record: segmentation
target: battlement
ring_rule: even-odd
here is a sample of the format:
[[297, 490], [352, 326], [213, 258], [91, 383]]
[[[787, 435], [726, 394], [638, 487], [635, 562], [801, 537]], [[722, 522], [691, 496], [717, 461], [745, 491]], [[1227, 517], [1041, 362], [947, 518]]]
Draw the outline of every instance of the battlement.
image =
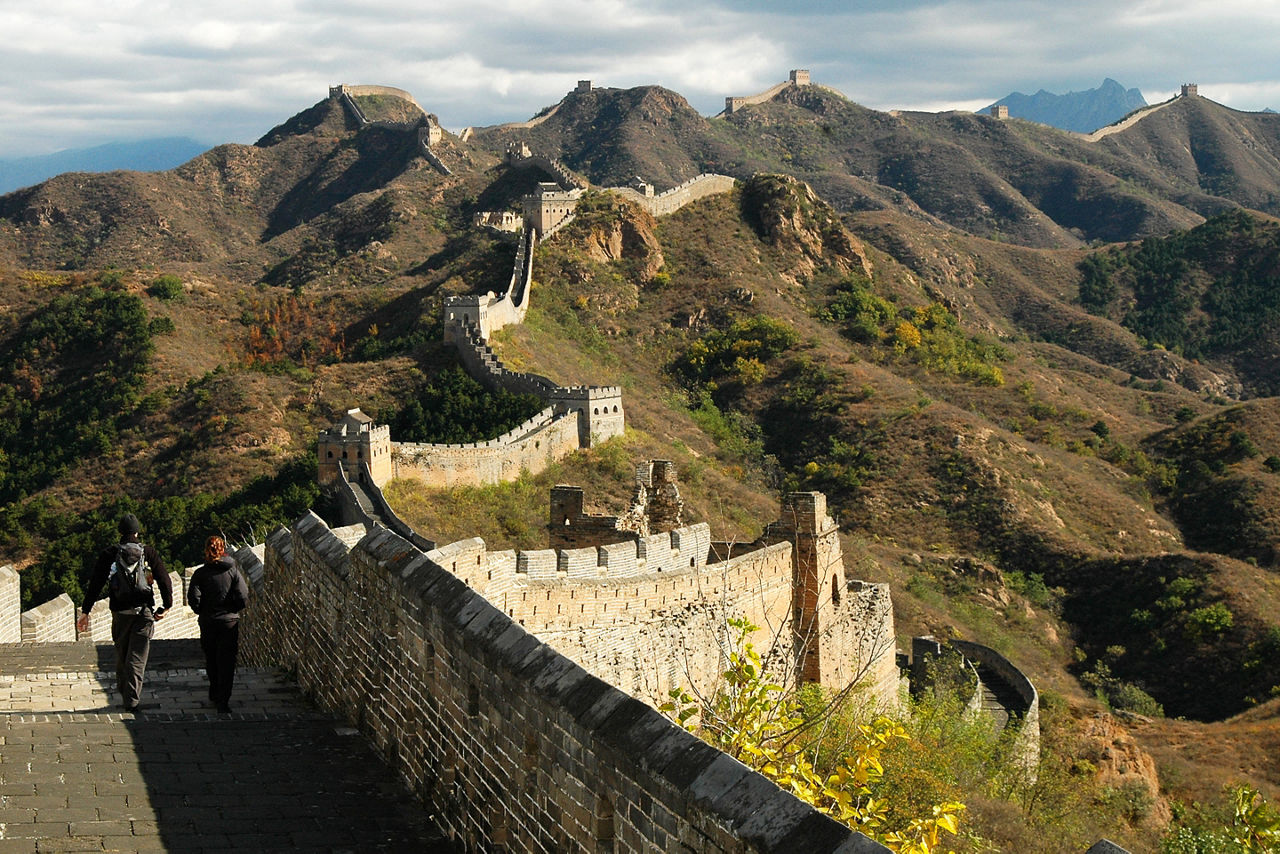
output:
[[[243, 654], [250, 662], [287, 667], [320, 705], [355, 723], [392, 762], [450, 836], [469, 851], [496, 850], [517, 838], [540, 850], [673, 850], [687, 840], [700, 852], [788, 851], [827, 852], [877, 849], [870, 843], [697, 739], [522, 624], [439, 562], [444, 559], [465, 564], [475, 559], [475, 543], [425, 554], [387, 530], [375, 527], [352, 546], [311, 514], [268, 539], [265, 577], [242, 629]], [[623, 629], [595, 634], [587, 641], [605, 658], [628, 655], [613, 642], [629, 635]], [[718, 664], [719, 649], [713, 638], [700, 653]]]
[[653, 216], [664, 216], [675, 212], [686, 205], [705, 197], [731, 191], [736, 183], [732, 177], [713, 173], [703, 173], [657, 195], [653, 195], [653, 187], [636, 178], [628, 187], [606, 188], [611, 192], [636, 204]]
[[[39, 643], [85, 641], [101, 644], [112, 642], [112, 616], [106, 597], [97, 601], [90, 611], [88, 629], [81, 633], [76, 626], [80, 605], [65, 593], [25, 611], [20, 610], [20, 574], [10, 566], [0, 566], [0, 643]], [[186, 595], [190, 579], [195, 570], [195, 566], [168, 573], [173, 592], [173, 607], [162, 621], [156, 622], [154, 639], [191, 638], [198, 637], [199, 631], [196, 615], [186, 605]], [[252, 585], [261, 581], [263, 546], [242, 547], [233, 554], [246, 578]]]
[[[898, 685], [888, 586], [844, 581], [838, 538], [827, 533], [738, 544], [732, 550], [712, 541], [707, 524], [680, 524], [675, 466], [657, 459], [637, 466], [637, 491], [630, 510], [618, 516], [587, 513], [582, 489], [560, 484], [551, 490], [548, 549], [489, 551], [482, 539], [473, 538], [441, 546], [426, 554], [512, 619], [592, 671], [657, 706], [669, 689], [681, 684], [710, 688], [722, 670], [716, 638], [728, 618], [741, 615], [756, 625], [773, 626], [773, 636], [762, 646], [779, 650], [776, 661], [794, 669], [790, 676], [836, 687], [864, 677], [871, 696], [885, 706], [895, 705]], [[813, 518], [828, 519], [821, 493], [789, 494], [786, 508], [810, 508]], [[775, 527], [796, 528], [794, 515], [785, 511]]]

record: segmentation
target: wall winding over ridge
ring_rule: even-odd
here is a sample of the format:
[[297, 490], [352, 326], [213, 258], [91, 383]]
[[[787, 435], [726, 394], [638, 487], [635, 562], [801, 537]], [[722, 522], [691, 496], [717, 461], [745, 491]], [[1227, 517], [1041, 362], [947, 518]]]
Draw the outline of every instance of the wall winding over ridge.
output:
[[1014, 690], [1021, 700], [1022, 708], [1012, 711], [1021, 713], [1021, 719], [1010, 724], [1015, 730], [1013, 753], [1017, 762], [1033, 774], [1039, 760], [1040, 752], [1039, 697], [1034, 684], [1009, 660], [994, 649], [974, 642], [952, 639], [948, 643], [962, 654], [965, 659], [994, 671], [1004, 683]]
[[418, 443], [395, 443], [392, 455], [393, 474], [398, 478], [415, 478], [434, 488], [490, 484], [513, 480], [525, 471], [535, 474], [544, 470], [552, 463], [580, 448], [578, 418], [575, 413], [559, 413], [548, 407], [533, 418], [506, 434], [484, 442], [450, 445]]
[[245, 617], [244, 650], [257, 663], [275, 662], [295, 670], [303, 689], [362, 728], [426, 802], [438, 821], [469, 851], [598, 851], [869, 852], [886, 850], [824, 816], [547, 646], [443, 567], [389, 531], [376, 527], [352, 547], [312, 514], [269, 538], [259, 605]]
[[673, 188], [655, 196], [646, 196], [631, 188], [623, 187], [607, 190], [639, 205], [653, 216], [663, 216], [673, 213], [686, 205], [705, 197], [731, 191], [736, 180], [729, 176], [710, 173], [703, 173]]

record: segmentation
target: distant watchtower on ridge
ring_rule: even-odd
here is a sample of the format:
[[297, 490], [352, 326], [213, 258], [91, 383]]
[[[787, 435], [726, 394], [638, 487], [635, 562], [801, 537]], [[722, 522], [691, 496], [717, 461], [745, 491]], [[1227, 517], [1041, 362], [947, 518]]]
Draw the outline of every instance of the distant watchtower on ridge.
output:
[[1198, 83], [1183, 83], [1181, 86], [1181, 97], [1187, 97], [1198, 96]]

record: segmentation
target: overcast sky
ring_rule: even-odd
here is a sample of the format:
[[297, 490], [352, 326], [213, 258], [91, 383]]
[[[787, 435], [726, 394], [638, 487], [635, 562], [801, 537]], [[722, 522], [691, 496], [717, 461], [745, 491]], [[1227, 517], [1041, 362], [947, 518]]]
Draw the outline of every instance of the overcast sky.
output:
[[1107, 76], [1142, 91], [1149, 104], [1169, 98], [1183, 82], [1198, 82], [1201, 95], [1240, 110], [1280, 109], [1280, 4], [1271, 0], [1154, 0], [1116, 4], [1113, 0], [864, 0], [470, 0], [460, 3], [396, 0], [0, 0], [0, 159], [158, 136], [188, 136], [209, 144], [254, 141], [274, 126], [326, 97], [330, 84], [382, 84], [406, 89], [448, 129], [524, 120], [559, 100], [582, 78], [610, 88], [657, 84], [678, 92], [706, 116], [722, 110], [725, 96], [754, 94], [784, 79], [791, 68], [809, 68], [814, 79], [873, 109], [978, 109], [1014, 91], [1063, 93], [1094, 88]]

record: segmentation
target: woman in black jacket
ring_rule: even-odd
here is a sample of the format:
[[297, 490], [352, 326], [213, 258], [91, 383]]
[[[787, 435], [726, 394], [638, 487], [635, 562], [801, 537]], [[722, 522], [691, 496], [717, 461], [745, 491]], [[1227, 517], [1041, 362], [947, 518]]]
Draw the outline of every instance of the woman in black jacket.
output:
[[209, 682], [209, 699], [220, 713], [230, 713], [229, 699], [231, 693], [238, 650], [238, 619], [248, 600], [247, 586], [234, 558], [226, 554], [226, 546], [222, 537], [212, 536], [207, 541], [205, 548], [205, 563], [196, 570], [191, 579], [188, 591], [188, 604], [198, 616], [201, 645], [204, 652]]

